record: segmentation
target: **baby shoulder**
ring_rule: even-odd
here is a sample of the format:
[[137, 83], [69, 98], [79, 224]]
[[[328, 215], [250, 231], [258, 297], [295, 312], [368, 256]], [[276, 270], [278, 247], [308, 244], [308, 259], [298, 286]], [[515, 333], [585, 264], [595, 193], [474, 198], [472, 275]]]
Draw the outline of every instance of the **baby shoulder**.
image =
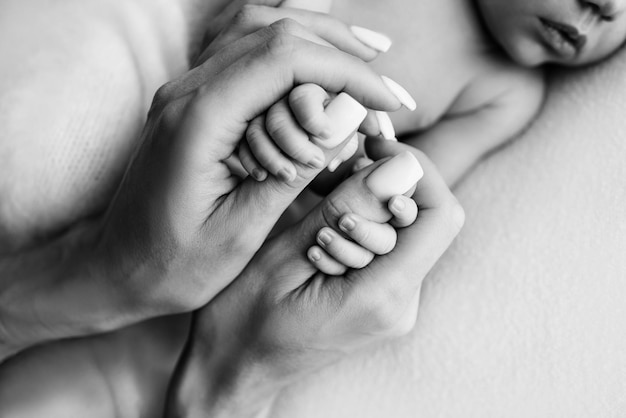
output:
[[498, 63], [490, 66], [479, 73], [466, 87], [459, 97], [459, 101], [466, 101], [466, 106], [470, 106], [476, 109], [481, 109], [486, 107], [497, 108], [503, 113], [510, 113], [519, 118], [530, 119], [536, 114], [542, 105], [545, 94], [545, 80], [544, 71], [539, 68], [525, 68], [509, 63]]

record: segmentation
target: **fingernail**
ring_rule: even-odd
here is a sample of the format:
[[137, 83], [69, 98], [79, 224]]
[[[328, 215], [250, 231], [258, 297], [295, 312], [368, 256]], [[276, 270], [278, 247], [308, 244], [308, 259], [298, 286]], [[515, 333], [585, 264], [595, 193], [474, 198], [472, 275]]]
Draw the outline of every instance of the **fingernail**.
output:
[[459, 229], [460, 229], [464, 226], [465, 222], [465, 213], [463, 207], [459, 204], [454, 208], [453, 219], [453, 220]]
[[355, 163], [353, 167], [354, 172], [355, 171], [359, 171], [364, 168], [367, 167], [373, 163], [373, 161], [367, 158], [359, 158]]
[[318, 241], [321, 245], [325, 246], [330, 244], [332, 240], [332, 236], [329, 233], [325, 232], [320, 232], [318, 235]]
[[321, 158], [319, 157], [315, 157], [310, 161], [309, 161], [308, 165], [312, 168], [316, 169], [320, 169], [324, 168], [325, 161]]
[[380, 76], [387, 87], [397, 98], [405, 107], [412, 111], [414, 111], [417, 107], [416, 101], [412, 97], [407, 90], [391, 79], [385, 76]]
[[378, 123], [380, 131], [384, 139], [391, 140], [395, 138], [395, 130], [393, 126], [392, 122], [389, 116], [386, 112], [376, 111], [375, 113], [375, 117]]
[[344, 217], [340, 222], [339, 227], [343, 230], [347, 232], [348, 231], [353, 231], [356, 227], [356, 223], [352, 218], [348, 217]]
[[392, 45], [391, 39], [385, 35], [381, 33], [373, 31], [369, 29], [358, 26], [351, 26], [351, 30], [355, 37], [361, 42], [367, 46], [377, 51], [382, 52], [387, 52]]
[[313, 248], [309, 249], [308, 254], [309, 259], [313, 261], [317, 261], [321, 260], [321, 253], [318, 248], [312, 247]]
[[385, 202], [394, 196], [403, 194], [409, 191], [423, 176], [423, 169], [413, 154], [408, 150], [397, 155], [376, 168], [365, 180], [367, 186], [374, 196]]
[[334, 158], [329, 164], [327, 168], [330, 173], [335, 172], [338, 167], [345, 161], [339, 157]]
[[277, 173], [277, 177], [281, 180], [285, 182], [289, 182], [293, 180], [295, 177], [294, 173], [287, 169], [282, 169]]
[[319, 134], [319, 137], [323, 139], [330, 139], [332, 136], [333, 132], [331, 128], [330, 127], [326, 127], [328, 128], [324, 128]]
[[402, 199], [398, 197], [394, 198], [391, 204], [392, 208], [397, 212], [401, 212], [402, 211], [406, 208], [406, 204], [403, 199]]
[[367, 113], [367, 109], [346, 93], [340, 93], [326, 107], [325, 112], [331, 121], [332, 127], [332, 135], [327, 139], [313, 138], [315, 143], [327, 149], [331, 149], [336, 147], [349, 137], [352, 133], [356, 131], [361, 124], [365, 119]]
[[253, 169], [252, 174], [253, 178], [258, 181], [262, 181], [266, 179], [267, 173], [265, 170], [263, 170], [256, 168], [258, 169]]

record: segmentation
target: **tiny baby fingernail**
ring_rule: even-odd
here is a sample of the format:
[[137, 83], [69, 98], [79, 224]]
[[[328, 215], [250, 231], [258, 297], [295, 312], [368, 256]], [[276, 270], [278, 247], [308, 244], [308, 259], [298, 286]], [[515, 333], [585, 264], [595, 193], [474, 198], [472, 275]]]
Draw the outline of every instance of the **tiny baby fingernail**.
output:
[[317, 248], [313, 247], [310, 250], [309, 248], [308, 255], [309, 259], [313, 261], [317, 261], [321, 260], [321, 253]]
[[308, 165], [312, 168], [316, 169], [320, 169], [324, 168], [325, 161], [321, 158], [319, 157], [315, 157], [310, 161], [309, 161]]
[[400, 198], [394, 198], [392, 204], [391, 202], [392, 207], [396, 212], [400, 212], [404, 210], [406, 207], [406, 203]]
[[318, 242], [322, 245], [328, 245], [330, 244], [332, 240], [332, 236], [329, 233], [325, 232], [320, 232], [318, 235]]
[[397, 155], [376, 168], [365, 180], [367, 186], [374, 196], [382, 201], [386, 201], [390, 199], [394, 196], [403, 194], [410, 190], [423, 176], [423, 169], [414, 155], [408, 150]]
[[355, 229], [356, 227], [356, 223], [352, 218], [346, 217], [341, 220], [339, 225], [342, 230], [347, 231], [351, 231]]
[[389, 116], [386, 112], [376, 111], [375, 116], [378, 123], [381, 134], [384, 139], [391, 140], [395, 138], [395, 130], [393, 126], [392, 122]]
[[253, 178], [258, 181], [262, 181], [266, 179], [267, 173], [265, 170], [263, 170], [256, 168], [257, 169], [253, 169], [252, 174]]
[[289, 172], [291, 171], [287, 169], [282, 169], [277, 173], [277, 177], [281, 180], [285, 182], [289, 182], [289, 181], [293, 180], [293, 173]]
[[387, 52], [392, 45], [391, 39], [385, 35], [378, 32], [373, 31], [369, 29], [358, 26], [351, 26], [351, 30], [355, 37], [361, 42], [367, 46], [377, 51], [382, 52]]
[[385, 76], [380, 76], [387, 87], [397, 98], [405, 107], [412, 111], [413, 111], [417, 108], [417, 104], [408, 91], [401, 86], [396, 82], [389, 78]]

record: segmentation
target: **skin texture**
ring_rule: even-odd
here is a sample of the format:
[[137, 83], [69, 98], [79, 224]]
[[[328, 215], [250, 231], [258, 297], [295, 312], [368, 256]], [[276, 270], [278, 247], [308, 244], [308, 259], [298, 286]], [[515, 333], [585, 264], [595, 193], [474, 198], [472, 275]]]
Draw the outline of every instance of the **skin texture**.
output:
[[[604, 58], [613, 52], [623, 43], [626, 36], [626, 2], [622, 0], [593, 0], [589, 1], [569, 0], [526, 0], [476, 0], [486, 24], [498, 42], [514, 60], [525, 66], [535, 66], [548, 63], [576, 66], [592, 63]], [[570, 58], [563, 58], [553, 51], [542, 39], [542, 26], [539, 19], [548, 19], [555, 22], [572, 25], [577, 28], [579, 32], [587, 37], [587, 41], [580, 53]]]

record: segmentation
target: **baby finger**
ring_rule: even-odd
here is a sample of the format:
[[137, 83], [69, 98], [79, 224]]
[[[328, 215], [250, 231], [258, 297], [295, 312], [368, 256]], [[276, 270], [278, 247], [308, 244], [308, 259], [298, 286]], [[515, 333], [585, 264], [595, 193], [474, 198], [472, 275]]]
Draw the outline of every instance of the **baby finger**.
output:
[[339, 229], [357, 244], [377, 255], [383, 255], [392, 251], [395, 247], [397, 240], [397, 232], [389, 223], [379, 223], [368, 220], [354, 213], [350, 213], [341, 217], [339, 221]]
[[325, 250], [327, 254], [343, 265], [350, 268], [357, 269], [366, 267], [374, 259], [374, 254], [370, 251], [356, 243], [347, 239], [328, 227], [324, 227], [317, 233], [317, 241], [321, 248]]
[[393, 214], [393, 218], [390, 222], [394, 227], [401, 228], [406, 227], [414, 223], [417, 218], [418, 212], [418, 208], [416, 202], [409, 197], [402, 195], [393, 196], [389, 201], [388, 206], [389, 211]]
[[275, 176], [283, 181], [293, 181], [297, 174], [295, 166], [281, 152], [274, 143], [268, 134], [265, 129], [265, 116], [259, 116], [250, 123], [246, 132], [246, 139], [250, 149], [255, 158], [264, 168]]

